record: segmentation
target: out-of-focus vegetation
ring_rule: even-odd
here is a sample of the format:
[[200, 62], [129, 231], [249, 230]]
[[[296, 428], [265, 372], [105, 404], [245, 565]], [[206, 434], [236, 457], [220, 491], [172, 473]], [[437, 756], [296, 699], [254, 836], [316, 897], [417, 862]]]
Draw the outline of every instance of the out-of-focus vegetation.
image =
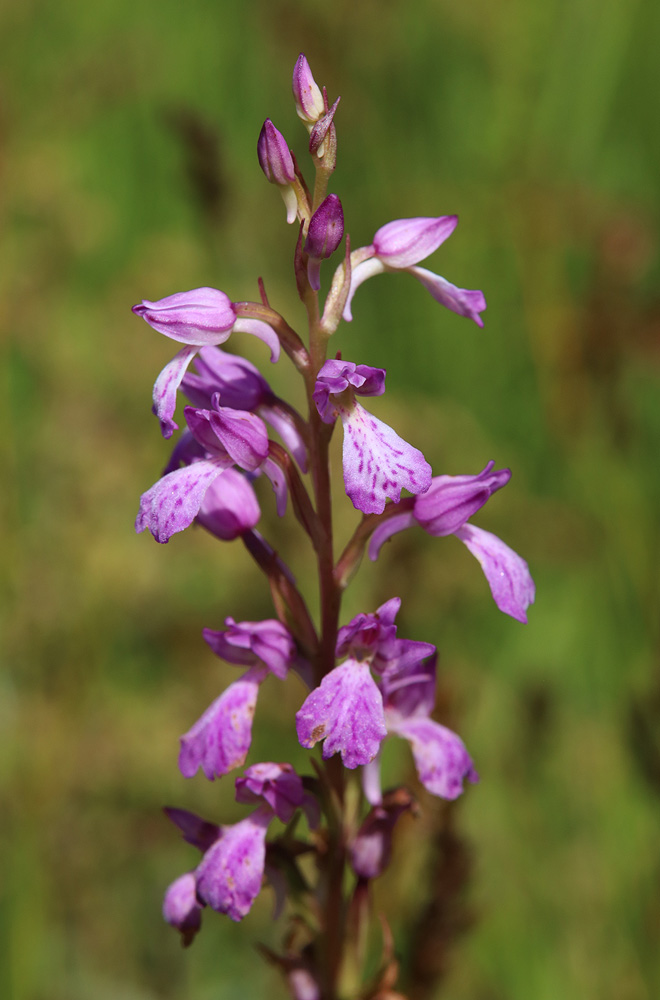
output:
[[[259, 274], [279, 311], [303, 321], [289, 272], [294, 242], [278, 193], [263, 180], [255, 156], [256, 137], [267, 114], [284, 131], [305, 168], [305, 137], [289, 97], [290, 72], [301, 48], [332, 98], [340, 92], [338, 169], [331, 188], [341, 196], [354, 247], [365, 244], [384, 221], [409, 215], [459, 213], [460, 226], [430, 265], [460, 285], [485, 289], [485, 330], [444, 311], [407, 275], [378, 278], [359, 291], [353, 321], [335, 336], [344, 357], [388, 368], [388, 390], [376, 412], [424, 450], [436, 473], [478, 472], [489, 459], [514, 468], [514, 479], [477, 518], [528, 558], [539, 591], [526, 628], [497, 612], [477, 564], [454, 538], [432, 541], [412, 531], [391, 541], [377, 565], [365, 564], [346, 602], [346, 617], [399, 593], [404, 600], [399, 634], [437, 642], [442, 652], [438, 716], [461, 731], [483, 779], [450, 811], [423, 797], [424, 818], [400, 822], [396, 862], [377, 897], [392, 915], [412, 996], [480, 1000], [649, 1000], [660, 995], [660, 680], [659, 639], [660, 375], [658, 46], [660, 7], [654, 0], [348, 2], [126, 0], [57, 3], [23, 0], [0, 12], [0, 155], [2, 382], [2, 590], [1, 759], [0, 996], [14, 1000], [138, 1000], [280, 995], [276, 974], [255, 960], [250, 939], [277, 942], [268, 889], [243, 927], [210, 913], [195, 945], [185, 953], [158, 915], [163, 887], [196, 861], [158, 810], [170, 802], [227, 822], [242, 815], [227, 781], [182, 780], [176, 768], [177, 738], [236, 673], [205, 650], [200, 629], [271, 614], [267, 590], [239, 544], [221, 545], [192, 530], [163, 547], [131, 530], [139, 494], [157, 478], [168, 452], [149, 411], [151, 382], [174, 349], [129, 312], [134, 302], [209, 283], [238, 299], [256, 297]], [[261, 692], [252, 759], [301, 759], [290, 722], [302, 691], [272, 681]], [[310, 573], [293, 520], [277, 522], [264, 492], [264, 534], [276, 536], [302, 579]], [[258, 362], [281, 393], [300, 393], [286, 360], [270, 369], [263, 346], [238, 337], [232, 346]], [[413, 780], [407, 749], [387, 749], [391, 780]], [[433, 841], [442, 851], [433, 864], [423, 846]], [[339, 530], [347, 535], [355, 518], [346, 511]]]

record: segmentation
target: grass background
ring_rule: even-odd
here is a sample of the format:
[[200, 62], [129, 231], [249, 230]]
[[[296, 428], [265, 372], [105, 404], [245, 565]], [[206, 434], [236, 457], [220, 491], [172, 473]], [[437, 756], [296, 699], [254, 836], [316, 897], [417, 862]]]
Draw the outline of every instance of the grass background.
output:
[[[281, 994], [278, 979], [253, 958], [253, 938], [277, 943], [268, 889], [242, 927], [212, 914], [195, 945], [185, 953], [158, 914], [163, 887], [194, 860], [158, 810], [169, 802], [227, 821], [240, 817], [228, 782], [182, 781], [176, 768], [177, 738], [235, 674], [204, 649], [201, 627], [270, 615], [267, 591], [239, 545], [214, 545], [200, 532], [188, 531], [163, 548], [131, 530], [139, 494], [156, 479], [168, 453], [149, 410], [151, 382], [173, 349], [129, 313], [134, 302], [209, 283], [237, 300], [256, 297], [256, 277], [262, 274], [274, 305], [296, 324], [303, 320], [289, 271], [294, 238], [278, 194], [261, 176], [254, 147], [264, 117], [271, 116], [304, 163], [305, 135], [293, 113], [288, 80], [300, 49], [333, 99], [340, 92], [338, 168], [331, 188], [341, 196], [354, 247], [368, 243], [378, 225], [407, 215], [459, 213], [460, 227], [430, 264], [459, 285], [484, 289], [488, 303], [484, 331], [441, 309], [406, 275], [368, 282], [355, 300], [354, 321], [335, 335], [345, 357], [388, 368], [388, 393], [373, 410], [424, 450], [436, 473], [478, 472], [489, 458], [514, 470], [513, 482], [476, 518], [528, 558], [539, 592], [527, 628], [497, 613], [477, 565], [455, 539], [431, 541], [413, 531], [392, 541], [376, 566], [366, 564], [346, 600], [345, 619], [398, 593], [404, 600], [399, 634], [436, 642], [442, 653], [438, 711], [464, 735], [483, 780], [449, 813], [423, 797], [424, 819], [400, 825], [396, 863], [378, 897], [393, 918], [412, 994], [471, 1000], [647, 1000], [660, 994], [660, 846], [659, 502], [660, 380], [658, 45], [660, 8], [653, 0], [556, 0], [365, 2], [106, 0], [98, 3], [5, 2], [0, 9], [0, 268], [2, 531], [0, 842], [4, 868], [0, 890], [0, 995], [15, 1000], [226, 998]], [[302, 691], [270, 682], [261, 693], [252, 759], [302, 759], [289, 723]], [[421, 955], [418, 915], [444, 877], [424, 845], [461, 845], [464, 877], [444, 885], [446, 911]], [[264, 492], [264, 533], [277, 536], [302, 580], [311, 572], [294, 522], [277, 522]], [[280, 393], [301, 398], [286, 360], [266, 373]], [[392, 747], [387, 760], [392, 779], [412, 780], [408, 751]], [[232, 345], [266, 368], [263, 345], [238, 338]], [[424, 961], [437, 981], [420, 993]], [[350, 532], [354, 513], [342, 510], [339, 533]]]

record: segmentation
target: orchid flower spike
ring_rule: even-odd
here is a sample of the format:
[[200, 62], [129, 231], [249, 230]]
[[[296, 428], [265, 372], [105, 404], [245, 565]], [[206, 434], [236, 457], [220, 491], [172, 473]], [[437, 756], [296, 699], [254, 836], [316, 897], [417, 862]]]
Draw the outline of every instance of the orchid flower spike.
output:
[[416, 265], [435, 251], [453, 232], [458, 222], [458, 216], [405, 218], [393, 221], [378, 229], [371, 245], [357, 249], [351, 255], [352, 270], [351, 285], [343, 316], [348, 322], [352, 319], [351, 302], [357, 288], [370, 277], [388, 271], [405, 271], [415, 276], [438, 302], [457, 314], [470, 318], [480, 326], [484, 326], [480, 314], [487, 307], [482, 291], [458, 288], [439, 275]]

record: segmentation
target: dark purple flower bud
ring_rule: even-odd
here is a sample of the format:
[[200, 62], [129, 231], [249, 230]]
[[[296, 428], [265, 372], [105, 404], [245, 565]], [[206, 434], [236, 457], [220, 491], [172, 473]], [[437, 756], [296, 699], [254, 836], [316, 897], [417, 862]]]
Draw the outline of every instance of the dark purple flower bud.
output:
[[244, 475], [234, 469], [227, 469], [222, 476], [218, 476], [207, 489], [197, 515], [197, 522], [217, 538], [226, 541], [234, 540], [255, 527], [261, 516], [260, 508], [253, 488]]
[[325, 108], [322, 93], [314, 79], [306, 57], [301, 52], [295, 65], [293, 75], [292, 88], [298, 116], [307, 124], [313, 124], [324, 115]]
[[289, 185], [295, 181], [295, 169], [292, 157], [287, 143], [281, 132], [275, 127], [270, 119], [266, 119], [260, 133], [257, 146], [259, 162], [264, 173], [269, 182], [284, 186]]
[[264, 762], [255, 765], [245, 770], [244, 777], [236, 778], [236, 800], [241, 803], [250, 804], [265, 801], [282, 822], [289, 823], [296, 809], [303, 805], [304, 791], [302, 780], [291, 765], [286, 763], [282, 764]]
[[234, 921], [239, 921], [248, 914], [261, 888], [265, 864], [265, 839], [268, 825], [275, 815], [269, 807], [263, 806], [240, 823], [223, 828], [223, 836], [206, 853], [196, 871], [197, 893], [200, 899], [217, 911], [226, 914]]
[[393, 830], [397, 820], [406, 811], [413, 807], [414, 801], [410, 793], [403, 787], [385, 796], [382, 803], [374, 807], [367, 815], [350, 847], [350, 861], [354, 871], [361, 879], [371, 879], [379, 877], [389, 865], [391, 857]]
[[287, 628], [277, 620], [265, 620], [257, 622], [236, 622], [231, 616], [225, 619], [226, 630], [215, 631], [207, 628], [203, 630], [203, 637], [215, 654], [230, 663], [248, 666], [264, 666], [277, 677], [284, 679], [296, 656], [296, 647], [291, 635]]
[[315, 290], [320, 289], [320, 261], [329, 258], [339, 245], [343, 236], [344, 226], [343, 209], [339, 198], [333, 194], [329, 194], [324, 200], [313, 215], [310, 221], [304, 248], [310, 259], [308, 265], [308, 276], [311, 287]]
[[465, 524], [467, 520], [483, 506], [492, 494], [507, 484], [511, 476], [510, 469], [492, 471], [495, 462], [491, 461], [478, 475], [449, 476], [445, 475], [434, 477], [428, 491], [415, 499], [413, 513], [415, 520], [432, 536], [443, 536], [454, 533]]
[[188, 873], [183, 875], [170, 885], [165, 894], [163, 905], [163, 916], [166, 921], [180, 931], [183, 945], [188, 947], [201, 927], [201, 915], [203, 906], [198, 901], [196, 891], [196, 879], [194, 873]]

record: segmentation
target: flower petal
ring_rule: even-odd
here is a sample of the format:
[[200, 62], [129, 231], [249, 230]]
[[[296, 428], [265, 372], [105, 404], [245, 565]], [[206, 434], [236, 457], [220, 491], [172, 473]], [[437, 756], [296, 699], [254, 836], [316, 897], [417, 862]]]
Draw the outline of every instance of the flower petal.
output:
[[215, 910], [227, 914], [233, 921], [240, 921], [249, 911], [261, 888], [265, 864], [265, 839], [268, 826], [274, 815], [268, 807], [262, 807], [241, 822], [224, 828], [223, 837], [207, 851], [196, 871], [198, 896]]
[[248, 317], [243, 317], [239, 316], [236, 321], [233, 328], [234, 332], [244, 332], [255, 336], [260, 339], [269, 347], [271, 354], [271, 362], [275, 363], [279, 360], [281, 344], [278, 336], [269, 324], [262, 320]]
[[444, 278], [426, 269], [418, 267], [410, 267], [408, 272], [415, 276], [438, 302], [457, 314], [473, 320], [479, 326], [483, 328], [484, 324], [479, 314], [486, 309], [486, 302], [482, 291], [462, 289], [452, 284]]
[[386, 732], [383, 716], [382, 697], [371, 675], [367, 663], [349, 659], [326, 675], [318, 688], [311, 692], [296, 715], [296, 724], [299, 741], [305, 748], [311, 748], [320, 740], [325, 740], [322, 756], [326, 759], [340, 751], [345, 767], [352, 768], [366, 764], [375, 757]]
[[371, 277], [385, 272], [385, 265], [376, 257], [375, 256], [362, 261], [352, 268], [350, 288], [343, 312], [343, 319], [346, 321], [352, 321], [351, 303], [357, 288], [365, 281]]
[[470, 757], [461, 739], [449, 729], [428, 718], [416, 717], [397, 721], [395, 725], [389, 722], [387, 728], [410, 741], [416, 767], [420, 780], [430, 793], [451, 800], [456, 798], [463, 792], [463, 781], [466, 778], [473, 783], [479, 780]]
[[208, 487], [226, 469], [229, 462], [221, 459], [211, 459], [197, 462], [169, 473], [157, 482], [141, 496], [139, 510], [135, 524], [135, 530], [139, 533], [148, 528], [159, 543], [166, 543], [174, 533], [182, 531], [192, 523], [198, 513]]
[[389, 268], [402, 269], [418, 263], [437, 249], [453, 232], [458, 222], [458, 216], [423, 217], [395, 220], [381, 227], [374, 236], [373, 244], [378, 256]]
[[261, 516], [260, 508], [253, 488], [247, 478], [237, 470], [229, 468], [207, 488], [196, 521], [217, 538], [228, 542], [239, 537], [246, 531], [255, 527]]
[[422, 493], [429, 488], [432, 478], [432, 470], [422, 453], [399, 437], [393, 429], [367, 412], [360, 404], [355, 403], [351, 409], [341, 408], [340, 413], [344, 427], [343, 458], [344, 479], [346, 491], [355, 508], [365, 513], [382, 513], [387, 499], [398, 502], [403, 488], [415, 494]]
[[369, 558], [373, 561], [377, 560], [382, 545], [387, 541], [395, 534], [417, 524], [411, 510], [391, 517], [381, 523], [374, 531], [370, 539], [368, 549]]
[[174, 358], [164, 367], [157, 378], [153, 388], [153, 411], [160, 421], [162, 434], [166, 439], [171, 437], [173, 432], [179, 427], [173, 420], [177, 399], [177, 391], [186, 373], [188, 365], [199, 349], [195, 346], [186, 346], [176, 354]]
[[179, 769], [185, 778], [192, 777], [200, 767], [209, 780], [219, 777], [242, 765], [251, 744], [252, 722], [256, 705], [259, 685], [267, 675], [265, 668], [252, 668], [239, 680], [230, 685], [211, 705], [189, 731], [180, 739]]
[[241, 803], [254, 803], [265, 801], [283, 823], [289, 823], [296, 809], [302, 807], [304, 798], [304, 790], [302, 780], [290, 764], [280, 764], [269, 762], [263, 762], [246, 769], [244, 776], [236, 779], [236, 800]]
[[491, 590], [495, 602], [500, 610], [523, 623], [527, 622], [526, 608], [535, 600], [535, 586], [526, 562], [500, 539], [495, 535], [473, 525], [467, 524], [454, 534], [464, 543], [481, 565]]
[[181, 876], [170, 885], [165, 894], [162, 911], [164, 920], [181, 932], [183, 945], [186, 946], [190, 944], [201, 927], [202, 906], [197, 899], [195, 874], [191, 872]]
[[154, 302], [147, 300], [133, 307], [132, 311], [143, 318], [155, 330], [174, 340], [199, 347], [208, 344], [219, 345], [229, 338], [236, 319], [236, 312], [232, 302], [224, 292], [210, 287], [202, 287], [188, 291], [176, 293]]
[[511, 472], [507, 469], [492, 471], [494, 464], [491, 460], [479, 475], [467, 475], [453, 476], [443, 475], [434, 477], [428, 491], [422, 496], [416, 498], [414, 504], [414, 518], [426, 532], [436, 537], [443, 536], [454, 533], [487, 502], [492, 493], [506, 485], [511, 477]]

